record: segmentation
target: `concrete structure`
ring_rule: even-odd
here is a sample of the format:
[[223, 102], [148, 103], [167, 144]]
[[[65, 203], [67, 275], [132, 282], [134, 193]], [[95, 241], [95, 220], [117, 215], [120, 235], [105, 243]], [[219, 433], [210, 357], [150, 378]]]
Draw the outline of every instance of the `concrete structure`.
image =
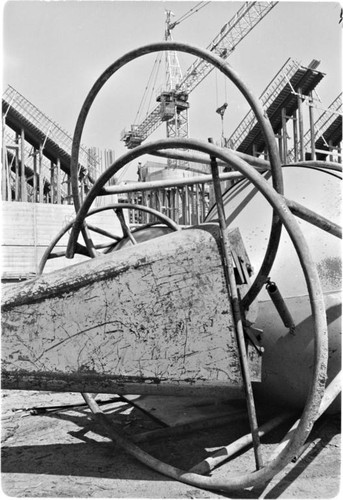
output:
[[[226, 391], [231, 388], [242, 389], [243, 385], [236, 336], [236, 328], [226, 286], [221, 256], [218, 249], [219, 229], [217, 225], [208, 225], [202, 228], [191, 228], [124, 249], [21, 284], [8, 285], [2, 303], [2, 388], [40, 389], [85, 392], [96, 392], [140, 394], [162, 393], [179, 394], [203, 391]], [[232, 248], [239, 260], [240, 272], [248, 277], [249, 263], [238, 230], [228, 233]], [[259, 380], [259, 356], [252, 345], [249, 351], [252, 380]], [[243, 278], [239, 286], [243, 295], [249, 286], [248, 278]]]

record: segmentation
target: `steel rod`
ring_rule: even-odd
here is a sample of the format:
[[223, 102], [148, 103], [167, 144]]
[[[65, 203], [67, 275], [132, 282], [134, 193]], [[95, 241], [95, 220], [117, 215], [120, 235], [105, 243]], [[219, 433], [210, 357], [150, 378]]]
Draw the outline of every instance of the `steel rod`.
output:
[[[282, 221], [290, 234], [303, 268], [308, 288], [315, 325], [314, 331], [315, 339], [315, 359], [313, 365], [313, 375], [305, 407], [299, 427], [293, 436], [289, 444], [276, 460], [259, 471], [226, 481], [209, 481], [209, 479], [189, 477], [175, 468], [167, 467], [167, 474], [193, 484], [227, 489], [239, 486], [255, 485], [270, 478], [278, 472], [307, 436], [312, 426], [313, 413], [317, 408], [323, 394], [327, 361], [327, 333], [324, 302], [319, 277], [305, 240], [286, 204], [277, 194], [283, 192], [281, 168], [272, 128], [260, 103], [254, 98], [229, 65], [224, 64], [221, 59], [208, 51], [173, 42], [164, 42], [143, 47], [130, 52], [111, 65], [99, 78], [93, 86], [86, 99], [79, 115], [75, 130], [72, 149], [71, 172], [74, 180], [75, 206], [79, 210], [68, 246], [68, 255], [72, 256], [79, 232], [93, 195], [97, 196], [97, 191], [103, 182], [130, 161], [148, 151], [143, 147], [138, 147], [117, 161], [114, 168], [110, 168], [100, 176], [91, 196], [87, 196], [84, 205], [80, 208], [77, 180], [77, 170], [79, 150], [83, 127], [90, 108], [96, 96], [109, 77], [128, 62], [142, 55], [163, 50], [178, 50], [202, 57], [210, 62], [233, 81], [242, 92], [255, 112], [266, 139], [273, 175], [273, 190], [257, 172], [247, 170], [244, 162], [235, 160], [231, 155], [213, 147], [211, 152], [198, 141], [189, 141], [189, 145], [202, 152], [212, 154], [224, 161], [236, 163], [239, 171], [244, 172], [254, 185], [259, 187], [273, 207], [273, 219], [267, 251], [257, 278], [252, 286], [253, 290], [249, 297], [248, 304], [252, 302], [261, 289], [274, 261], [281, 235]], [[131, 452], [140, 456], [140, 459], [152, 465], [150, 458], [129, 446]], [[187, 142], [180, 140], [176, 147], [187, 147]], [[176, 143], [170, 141], [167, 147], [175, 147]], [[157, 470], [159, 466], [154, 460]]]
[[[40, 415], [48, 413], [58, 412], [65, 411], [87, 407], [89, 405], [85, 402], [83, 403], [77, 403], [61, 405], [56, 405], [41, 407], [37, 406], [23, 408], [15, 411], [30, 411], [32, 415]], [[121, 402], [121, 397], [117, 396], [106, 400], [95, 400], [98, 405], [101, 406], [110, 404], [114, 402]]]
[[308, 161], [303, 161], [288, 163], [281, 166], [284, 167], [309, 167], [325, 169], [337, 171], [342, 172], [342, 166], [335, 162], [316, 160], [306, 160]]
[[290, 329], [290, 333], [293, 334], [295, 333], [295, 323], [293, 318], [278, 288], [275, 283], [268, 278], [266, 286], [266, 289], [275, 307], [279, 314], [279, 315], [283, 322], [284, 326]]
[[339, 238], [342, 238], [342, 228], [337, 224], [307, 208], [297, 202], [285, 198], [287, 205], [293, 214], [302, 219]]
[[[223, 265], [227, 288], [230, 302], [232, 306], [232, 310], [237, 339], [241, 365], [241, 369], [244, 385], [250, 426], [254, 448], [255, 459], [257, 470], [261, 469], [263, 463], [260, 446], [256, 413], [246, 349], [239, 299], [230, 250], [230, 243], [228, 239], [226, 228], [225, 216], [217, 162], [215, 157], [211, 155], [211, 166], [215, 196], [219, 221], [220, 231], [220, 238], [223, 260]], [[209, 138], [210, 143], [214, 142]]]
[[[187, 161], [191, 161], [197, 163], [208, 165], [210, 168], [210, 160], [202, 155], [198, 155], [184, 151], [166, 150], [161, 151], [153, 151], [149, 153], [151, 155], [166, 158], [177, 159]], [[243, 153], [233, 150], [229, 150], [239, 157], [243, 159], [248, 163], [253, 166], [259, 169], [264, 170], [271, 170], [270, 164], [268, 161]], [[231, 165], [222, 161], [218, 161], [218, 166], [222, 166], [226, 167]], [[187, 170], [193, 170], [193, 168], [188, 167]]]
[[132, 244], [136, 246], [137, 242], [133, 236], [130, 229], [127, 224], [123, 213], [123, 209], [119, 208], [114, 210], [119, 220], [123, 233], [124, 237], [128, 237]]
[[[283, 182], [280, 159], [275, 141], [273, 129], [260, 101], [256, 98], [234, 70], [221, 58], [211, 51], [187, 44], [170, 41], [166, 41], [148, 45], [132, 50], [115, 61], [100, 75], [90, 90], [81, 108], [76, 124], [73, 138], [70, 167], [75, 210], [79, 211], [81, 206], [78, 185], [78, 175], [79, 153], [82, 134], [88, 114], [96, 97], [103, 86], [117, 71], [130, 62], [140, 57], [151, 53], [163, 51], [180, 51], [199, 57], [215, 67], [235, 85], [248, 102], [255, 115], [265, 139], [271, 166], [273, 187], [279, 193], [283, 194]], [[245, 302], [247, 307], [253, 302], [261, 290], [274, 262], [281, 236], [282, 225], [278, 214], [274, 211], [272, 220], [268, 244], [264, 258], [256, 277], [245, 298]], [[67, 258], [72, 258], [73, 251], [72, 247], [76, 244], [71, 235], [67, 253]], [[137, 151], [141, 151], [140, 145], [127, 154], [126, 159], [134, 159]], [[90, 247], [92, 253], [92, 245], [87, 232], [83, 229], [83, 235], [86, 245]], [[99, 179], [105, 178], [110, 168], [101, 175]], [[231, 158], [225, 158], [226, 161], [232, 162]]]
[[121, 238], [122, 240], [121, 236], [108, 232], [108, 231], [101, 228], [88, 223], [87, 225], [89, 230], [90, 230], [114, 240], [118, 242]]
[[[195, 184], [212, 183], [212, 175], [201, 175], [183, 179], [176, 179], [156, 181], [140, 182], [123, 185], [124, 186], [119, 185], [104, 187], [101, 192], [102, 195], [109, 195], [139, 191], [148, 191], [152, 189], [187, 186]], [[241, 179], [244, 177], [238, 172], [229, 172], [227, 173], [220, 174], [220, 179], [223, 180]]]
[[[201, 141], [179, 138], [157, 141], [152, 145], [139, 146], [113, 164], [96, 182], [77, 216], [78, 220], [73, 229], [76, 237], [78, 225], [84, 218], [98, 191], [107, 181], [112, 176], [130, 161], [148, 153], [150, 149], [177, 148], [194, 149], [211, 156], [215, 156], [224, 161], [234, 161], [236, 169], [244, 174], [254, 186], [260, 190], [268, 201], [278, 213], [294, 245], [303, 270], [307, 285], [313, 318], [314, 354], [312, 366], [312, 376], [305, 405], [302, 414], [299, 425], [286, 446], [275, 460], [266, 464], [261, 470], [237, 475], [231, 475], [223, 479], [187, 473], [155, 459], [125, 439], [122, 433], [109, 431], [112, 439], [141, 462], [170, 477], [200, 487], [229, 491], [233, 489], [250, 487], [260, 485], [270, 479], [289, 463], [307, 438], [310, 432], [325, 389], [328, 353], [328, 344], [325, 306], [318, 272], [307, 243], [294, 216], [290, 212], [282, 196], [275, 191], [265, 179], [245, 162], [226, 151]], [[99, 410], [94, 407], [96, 415]], [[124, 391], [128, 394], [134, 392]], [[106, 420], [104, 415], [101, 420]]]
[[[179, 225], [169, 218], [164, 215], [159, 213], [155, 210], [151, 208], [140, 205], [133, 205], [129, 203], [121, 203], [119, 204], [112, 204], [96, 208], [89, 211], [86, 217], [108, 210], [113, 209], [120, 208], [125, 209], [136, 209], [151, 214], [155, 214], [159, 217], [160, 221], [175, 231], [180, 229]], [[50, 257], [51, 253], [53, 249], [61, 239], [74, 224], [74, 220], [66, 225], [54, 238], [46, 249], [40, 261], [37, 273], [38, 275], [42, 274], [47, 261]], [[101, 246], [94, 246], [96, 251]], [[115, 238], [115, 234], [109, 237]], [[63, 256], [65, 256], [65, 252], [63, 252]]]
[[[227, 460], [238, 452], [252, 444], [252, 434], [248, 433], [230, 444], [219, 449], [212, 455], [208, 457], [190, 469], [190, 471], [199, 474], [207, 474], [220, 464]], [[291, 414], [277, 416], [258, 428], [259, 437], [262, 437], [272, 430], [291, 418]]]

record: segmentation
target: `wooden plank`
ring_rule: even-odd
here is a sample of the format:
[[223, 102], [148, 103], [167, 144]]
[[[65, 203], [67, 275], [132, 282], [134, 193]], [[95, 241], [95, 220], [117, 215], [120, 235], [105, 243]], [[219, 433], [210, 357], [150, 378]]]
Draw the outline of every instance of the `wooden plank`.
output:
[[162, 385], [175, 386], [207, 387], [212, 385], [241, 388], [242, 383], [231, 308], [227, 297], [217, 240], [218, 226], [206, 225], [203, 229], [193, 228], [178, 232], [77, 265], [12, 287], [3, 298], [3, 319], [2, 363], [4, 388], [24, 388], [26, 375], [31, 389], [46, 390], [51, 379], [60, 379], [60, 390], [73, 391], [90, 391], [97, 382], [99, 392], [130, 392], [128, 385], [136, 384], [133, 388], [150, 386], [149, 393], [155, 388], [158, 394]]

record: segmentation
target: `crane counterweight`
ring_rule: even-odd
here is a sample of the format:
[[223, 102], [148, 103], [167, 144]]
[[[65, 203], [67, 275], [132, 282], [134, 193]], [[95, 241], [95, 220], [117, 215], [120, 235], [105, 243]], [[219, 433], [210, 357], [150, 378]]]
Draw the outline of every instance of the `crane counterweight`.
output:
[[189, 108], [188, 97], [187, 93], [183, 92], [178, 92], [174, 91], [168, 92], [162, 92], [157, 98], [157, 101], [161, 103], [160, 106], [160, 116], [162, 121], [168, 121], [175, 117], [175, 113], [179, 114], [179, 113], [188, 109]]

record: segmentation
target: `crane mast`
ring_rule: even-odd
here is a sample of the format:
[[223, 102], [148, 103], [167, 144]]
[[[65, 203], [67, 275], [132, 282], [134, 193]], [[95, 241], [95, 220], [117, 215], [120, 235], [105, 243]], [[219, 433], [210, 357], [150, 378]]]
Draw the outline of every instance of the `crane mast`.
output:
[[[180, 65], [178, 59], [176, 51], [166, 51], [165, 58], [166, 56], [166, 90], [171, 91], [175, 91], [176, 87], [179, 86], [182, 79], [182, 73]], [[171, 10], [166, 10], [165, 36], [165, 41], [172, 41], [172, 37], [171, 32], [173, 25], [171, 22], [171, 16], [174, 15]]]
[[[177, 136], [188, 137], [188, 96], [213, 69], [213, 65], [198, 57], [188, 69], [184, 76], [180, 77], [181, 69], [177, 80], [173, 75], [175, 88], [167, 85], [166, 90], [157, 97], [158, 104], [140, 125], [132, 125], [129, 131], [123, 131], [121, 138], [129, 149], [141, 144], [150, 134], [156, 130], [164, 120], [167, 124], [167, 137]], [[219, 55], [222, 59], [226, 59], [255, 26], [267, 15], [278, 2], [251, 2], [247, 1], [238, 11], [222, 28], [220, 32], [209, 45], [207, 49]], [[170, 36], [173, 25], [167, 10], [167, 16], [165, 37]], [[170, 71], [174, 71], [177, 58], [174, 52], [170, 50]], [[172, 75], [167, 72], [167, 76], [171, 85]]]
[[[157, 102], [159, 102], [159, 117], [161, 121], [166, 122], [166, 137], [188, 137], [188, 110], [189, 106], [188, 99], [188, 95], [180, 86], [182, 79], [182, 73], [176, 51], [166, 51], [166, 86], [160, 93], [157, 98]], [[171, 18], [172, 12], [166, 9], [166, 18], [165, 41], [172, 41], [171, 31], [172, 27]]]

